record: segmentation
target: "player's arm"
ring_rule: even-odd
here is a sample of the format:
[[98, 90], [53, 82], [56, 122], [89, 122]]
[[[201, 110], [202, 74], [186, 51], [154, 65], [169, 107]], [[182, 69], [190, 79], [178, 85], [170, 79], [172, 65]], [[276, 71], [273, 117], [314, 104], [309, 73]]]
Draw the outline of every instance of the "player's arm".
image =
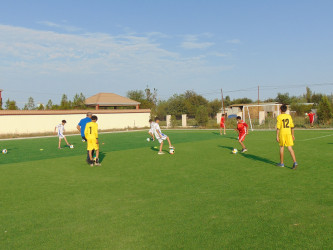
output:
[[80, 125], [77, 125], [77, 128], [80, 133], [81, 133], [81, 129]]
[[249, 127], [247, 123], [244, 123], [244, 125], [246, 128], [246, 134], [249, 134]]
[[278, 128], [277, 128], [277, 137], [276, 138], [277, 142], [280, 142], [280, 136], [279, 138], [280, 133], [280, 129]]
[[56, 134], [57, 127], [56, 125], [54, 132]]

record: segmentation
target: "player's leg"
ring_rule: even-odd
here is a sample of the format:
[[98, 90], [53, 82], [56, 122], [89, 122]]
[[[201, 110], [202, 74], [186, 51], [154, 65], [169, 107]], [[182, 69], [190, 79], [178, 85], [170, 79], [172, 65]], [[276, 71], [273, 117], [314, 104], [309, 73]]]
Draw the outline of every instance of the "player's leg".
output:
[[171, 143], [170, 138], [167, 136], [166, 138], [169, 144], [169, 148], [174, 148]]
[[239, 137], [239, 142], [242, 147], [242, 151], [240, 152], [246, 152], [247, 150], [245, 144], [243, 143], [245, 139], [246, 134], [240, 134]]
[[164, 142], [161, 138], [160, 141], [160, 148], [158, 154], [164, 154], [162, 150], [163, 148], [163, 144]]
[[220, 123], [220, 135], [222, 135], [222, 127]]
[[92, 150], [89, 150], [89, 163], [91, 167], [95, 164], [93, 164], [93, 159]]
[[284, 167], [284, 146], [280, 146], [280, 152], [279, 150], [280, 154], [280, 164], [279, 162], [278, 166], [283, 167]]
[[223, 128], [224, 130], [224, 136], [226, 133], [226, 128], [225, 124]]
[[62, 138], [60, 137], [59, 136], [58, 149], [61, 149], [61, 142]]
[[293, 169], [296, 169], [298, 165], [297, 163], [295, 154], [293, 149], [292, 146], [288, 146], [288, 149], [293, 160]]
[[99, 159], [99, 149], [96, 149], [96, 158], [95, 165], [97, 166], [101, 166]]
[[67, 140], [66, 136], [63, 136], [64, 139], [67, 145], [70, 146], [70, 145]]

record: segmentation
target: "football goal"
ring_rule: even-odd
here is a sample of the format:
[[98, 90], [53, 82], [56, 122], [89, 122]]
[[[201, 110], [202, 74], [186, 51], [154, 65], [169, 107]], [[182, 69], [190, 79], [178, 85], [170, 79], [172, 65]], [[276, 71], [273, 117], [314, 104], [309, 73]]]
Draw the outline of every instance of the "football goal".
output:
[[280, 113], [280, 108], [281, 104], [271, 103], [264, 103], [262, 104], [252, 104], [244, 105], [242, 111], [242, 117], [245, 122], [248, 122], [251, 130], [252, 131], [255, 129], [261, 129], [265, 128], [270, 129], [275, 128], [275, 119]]

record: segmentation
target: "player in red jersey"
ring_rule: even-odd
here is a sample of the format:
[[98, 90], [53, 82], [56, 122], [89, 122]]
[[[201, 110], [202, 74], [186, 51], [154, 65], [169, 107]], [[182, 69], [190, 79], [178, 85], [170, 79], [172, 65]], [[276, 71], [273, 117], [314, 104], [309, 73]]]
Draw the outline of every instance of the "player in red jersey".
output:
[[222, 114], [220, 122], [220, 135], [222, 135], [222, 128], [224, 132], [224, 136], [226, 134], [225, 119], [225, 114]]
[[240, 116], [237, 116], [237, 127], [236, 131], [238, 132], [238, 140], [242, 147], [242, 153], [246, 152], [247, 150], [243, 142], [245, 139], [246, 135], [248, 135], [248, 125], [242, 120]]
[[315, 112], [314, 114], [311, 110], [309, 114], [308, 112], [308, 116], [310, 121], [310, 126], [313, 127], [315, 116]]

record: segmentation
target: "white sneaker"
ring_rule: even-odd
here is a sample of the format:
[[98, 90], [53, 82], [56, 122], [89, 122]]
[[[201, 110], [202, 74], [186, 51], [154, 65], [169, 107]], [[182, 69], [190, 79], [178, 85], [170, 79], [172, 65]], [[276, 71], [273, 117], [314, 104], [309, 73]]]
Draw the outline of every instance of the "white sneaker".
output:
[[159, 156], [160, 155], [166, 154], [163, 152], [158, 152]]
[[173, 146], [169, 147], [169, 149], [176, 149], [174, 148], [176, 147]]

